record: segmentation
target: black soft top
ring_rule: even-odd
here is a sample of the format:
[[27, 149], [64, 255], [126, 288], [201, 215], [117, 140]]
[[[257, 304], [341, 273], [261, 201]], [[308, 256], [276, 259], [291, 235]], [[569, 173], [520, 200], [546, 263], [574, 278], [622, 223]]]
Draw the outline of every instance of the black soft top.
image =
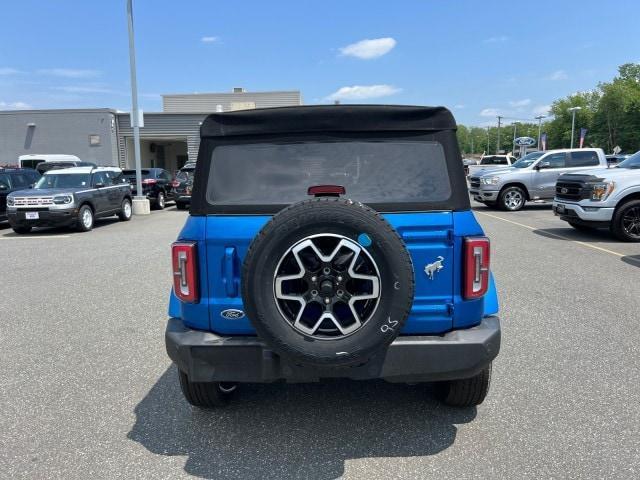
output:
[[430, 132], [456, 129], [456, 123], [450, 111], [444, 107], [434, 107], [391, 105], [313, 105], [245, 110], [232, 112], [210, 114], [204, 121], [201, 127], [201, 137], [222, 137], [250, 135], [315, 132], [368, 132], [372, 131], [385, 132]]

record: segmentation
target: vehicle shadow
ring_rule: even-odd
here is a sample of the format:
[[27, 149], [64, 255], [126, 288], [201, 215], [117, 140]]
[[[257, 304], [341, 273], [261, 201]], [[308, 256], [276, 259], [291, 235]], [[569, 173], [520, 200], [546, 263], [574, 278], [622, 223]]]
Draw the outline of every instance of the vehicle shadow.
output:
[[630, 256], [625, 256], [621, 258], [623, 262], [633, 266], [640, 267], [640, 255], [632, 255], [634, 256], [628, 255]]
[[[51, 235], [65, 235], [76, 234], [81, 235], [87, 233], [78, 231], [76, 228], [70, 227], [37, 227], [25, 235], [32, 236], [41, 236], [45, 237]], [[115, 216], [113, 217], [99, 218], [95, 220], [93, 228], [95, 230], [121, 221]], [[7, 223], [4, 225], [0, 224], [0, 234], [5, 237], [21, 237], [25, 234], [18, 234], [12, 231], [11, 226]], [[3, 230], [7, 233], [2, 232]]]
[[152, 453], [169, 456], [182, 455], [187, 457], [184, 468], [187, 473], [204, 478], [229, 479], [247, 478], [308, 479], [334, 479], [344, 475], [344, 460], [374, 457], [400, 457], [434, 455], [451, 446], [456, 438], [458, 424], [470, 422], [476, 415], [476, 408], [456, 409], [440, 405], [427, 385], [412, 386], [375, 381], [358, 382], [342, 380], [311, 384], [244, 384], [235, 399], [224, 409], [202, 410], [188, 406], [179, 389], [176, 366], [170, 366], [135, 409], [136, 421], [127, 438], [139, 443]]
[[472, 209], [485, 212], [492, 212], [505, 214], [512, 215], [516, 218], [519, 212], [530, 211], [535, 211], [552, 210], [552, 202], [536, 203], [528, 202], [517, 212], [513, 212], [505, 211], [499, 208], [495, 207], [490, 207], [486, 205], [473, 201], [472, 204]]
[[612, 236], [608, 229], [594, 229], [582, 231], [578, 231], [571, 227], [566, 228], [546, 228], [533, 230], [533, 233], [545, 237], [563, 241], [581, 241], [593, 243], [614, 243], [618, 241], [615, 237]]

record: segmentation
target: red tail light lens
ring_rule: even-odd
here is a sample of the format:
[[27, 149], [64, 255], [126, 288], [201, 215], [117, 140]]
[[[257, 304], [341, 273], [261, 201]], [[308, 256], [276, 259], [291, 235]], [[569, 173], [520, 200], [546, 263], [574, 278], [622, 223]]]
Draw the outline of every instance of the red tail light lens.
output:
[[307, 194], [317, 196], [337, 196], [346, 194], [346, 190], [344, 186], [336, 185], [316, 185], [308, 188]]
[[481, 297], [487, 292], [489, 285], [490, 257], [490, 243], [488, 238], [484, 237], [468, 237], [464, 239], [464, 276], [463, 295], [465, 299], [473, 299]]
[[141, 183], [143, 184], [141, 185], [153, 185], [157, 183], [157, 180], [155, 179], [143, 179]]
[[197, 268], [197, 245], [193, 242], [176, 242], [172, 244], [172, 266], [174, 285], [174, 291], [176, 295], [181, 301], [191, 303], [197, 303], [199, 300], [199, 294]]

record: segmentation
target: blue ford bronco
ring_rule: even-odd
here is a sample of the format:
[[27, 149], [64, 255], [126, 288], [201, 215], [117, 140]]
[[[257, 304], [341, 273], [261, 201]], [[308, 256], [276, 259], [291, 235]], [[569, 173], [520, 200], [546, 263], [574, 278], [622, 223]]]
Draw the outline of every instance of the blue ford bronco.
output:
[[501, 347], [497, 294], [489, 268], [490, 246], [471, 210], [456, 135], [456, 124], [448, 109], [406, 106], [331, 105], [261, 109], [209, 115], [201, 126], [201, 139], [189, 216], [172, 249], [173, 281], [165, 343], [169, 357], [177, 364], [182, 392], [191, 405], [208, 408], [225, 404], [240, 384], [248, 382], [312, 382], [327, 378], [382, 379], [391, 382], [437, 382], [437, 392], [448, 405], [469, 406], [481, 404], [489, 389], [492, 362]]

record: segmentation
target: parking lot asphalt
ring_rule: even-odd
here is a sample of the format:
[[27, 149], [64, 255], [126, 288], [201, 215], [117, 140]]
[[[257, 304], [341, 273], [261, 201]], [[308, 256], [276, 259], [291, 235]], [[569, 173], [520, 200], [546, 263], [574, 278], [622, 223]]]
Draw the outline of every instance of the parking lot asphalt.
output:
[[259, 478], [298, 479], [367, 478], [638, 478], [640, 467], [640, 244], [620, 244], [605, 233], [578, 233], [552, 215], [549, 205], [533, 205], [518, 213], [499, 212], [475, 205], [477, 217], [492, 240], [492, 266], [500, 293], [503, 340], [502, 350], [494, 365], [492, 388], [485, 403], [478, 408], [456, 409], [439, 405], [429, 386], [392, 385], [381, 382], [332, 381], [313, 385], [243, 385], [235, 402], [223, 410], [201, 411], [191, 408], [181, 396], [175, 371], [165, 353], [163, 340], [170, 275], [169, 249], [187, 215], [172, 208], [127, 222], [103, 219], [90, 234], [60, 230], [17, 236], [6, 226], [0, 227], [0, 247], [3, 263], [1, 298], [0, 355], [0, 478]]

